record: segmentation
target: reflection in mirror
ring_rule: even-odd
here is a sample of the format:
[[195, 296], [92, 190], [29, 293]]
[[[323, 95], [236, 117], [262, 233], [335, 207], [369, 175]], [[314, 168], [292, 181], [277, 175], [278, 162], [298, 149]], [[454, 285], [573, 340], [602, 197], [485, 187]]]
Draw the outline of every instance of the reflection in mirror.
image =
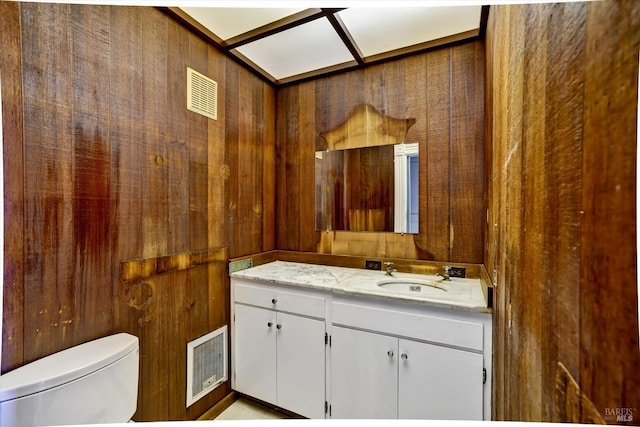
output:
[[418, 207], [419, 197], [418, 184], [419, 180], [418, 143], [402, 143], [394, 146], [394, 180], [395, 184], [394, 225], [394, 231], [401, 233], [418, 233]]
[[[418, 233], [418, 143], [410, 144], [384, 145], [344, 150], [318, 151], [315, 158], [316, 206], [316, 230], [378, 231], [412, 233]], [[402, 169], [396, 172], [399, 163], [403, 164]], [[402, 147], [397, 156], [395, 147]], [[398, 191], [402, 192], [401, 197], [396, 197]], [[398, 226], [398, 211], [401, 218]]]

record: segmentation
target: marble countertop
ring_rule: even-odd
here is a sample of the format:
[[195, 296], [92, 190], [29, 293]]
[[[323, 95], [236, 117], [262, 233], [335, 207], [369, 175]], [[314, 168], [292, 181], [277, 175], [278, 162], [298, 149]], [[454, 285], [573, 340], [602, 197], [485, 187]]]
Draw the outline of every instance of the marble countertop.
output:
[[[439, 307], [470, 311], [492, 313], [485, 298], [480, 279], [471, 279], [453, 278], [449, 281], [441, 281], [439, 277], [418, 274], [395, 272], [391, 278], [383, 271], [279, 261], [269, 263], [232, 273], [231, 277], [327, 291], [339, 294], [381, 298], [390, 300], [410, 302]], [[436, 281], [437, 289], [430, 287], [422, 287], [425, 292], [406, 292], [394, 291], [381, 288], [378, 284], [387, 280], [420, 282], [429, 281]]]

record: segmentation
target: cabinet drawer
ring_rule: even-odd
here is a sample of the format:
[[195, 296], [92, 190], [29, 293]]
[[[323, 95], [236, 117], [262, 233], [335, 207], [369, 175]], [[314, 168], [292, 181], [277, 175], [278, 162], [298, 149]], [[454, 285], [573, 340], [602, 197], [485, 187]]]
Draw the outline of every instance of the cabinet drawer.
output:
[[483, 351], [483, 324], [431, 315], [421, 315], [417, 314], [371, 307], [355, 304], [332, 302], [332, 324], [350, 327], [403, 337], [452, 346], [475, 351]]
[[303, 292], [295, 292], [283, 289], [279, 287], [267, 285], [251, 284], [233, 281], [234, 289], [234, 302], [272, 309], [285, 312], [323, 319], [325, 318], [325, 298], [321, 296], [307, 294]]

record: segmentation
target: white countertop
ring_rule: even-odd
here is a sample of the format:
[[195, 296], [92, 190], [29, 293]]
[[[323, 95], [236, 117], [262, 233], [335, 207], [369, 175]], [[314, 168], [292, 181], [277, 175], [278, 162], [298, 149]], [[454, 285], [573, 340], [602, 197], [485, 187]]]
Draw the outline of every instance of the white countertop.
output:
[[[429, 275], [395, 272], [392, 277], [387, 276], [384, 271], [371, 270], [279, 261], [269, 263], [232, 273], [230, 277], [305, 288], [329, 291], [334, 293], [367, 297], [374, 297], [392, 300], [418, 303], [428, 305], [461, 310], [490, 313], [480, 279], [453, 278], [449, 281], [438, 281], [442, 278]], [[437, 286], [445, 289], [425, 288], [426, 293], [416, 292], [399, 292], [381, 288], [378, 283], [389, 280], [414, 280], [418, 281], [433, 280], [437, 281]]]

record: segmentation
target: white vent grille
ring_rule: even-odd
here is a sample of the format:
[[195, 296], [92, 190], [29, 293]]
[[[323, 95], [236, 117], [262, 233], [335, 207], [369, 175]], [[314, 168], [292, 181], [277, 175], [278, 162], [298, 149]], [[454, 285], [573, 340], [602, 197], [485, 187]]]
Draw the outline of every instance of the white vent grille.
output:
[[201, 398], [223, 383], [227, 380], [227, 327], [226, 325], [210, 333], [187, 344], [187, 387], [186, 406], [188, 407]]
[[187, 68], [187, 109], [215, 120], [217, 120], [217, 82], [207, 77], [188, 67]]

